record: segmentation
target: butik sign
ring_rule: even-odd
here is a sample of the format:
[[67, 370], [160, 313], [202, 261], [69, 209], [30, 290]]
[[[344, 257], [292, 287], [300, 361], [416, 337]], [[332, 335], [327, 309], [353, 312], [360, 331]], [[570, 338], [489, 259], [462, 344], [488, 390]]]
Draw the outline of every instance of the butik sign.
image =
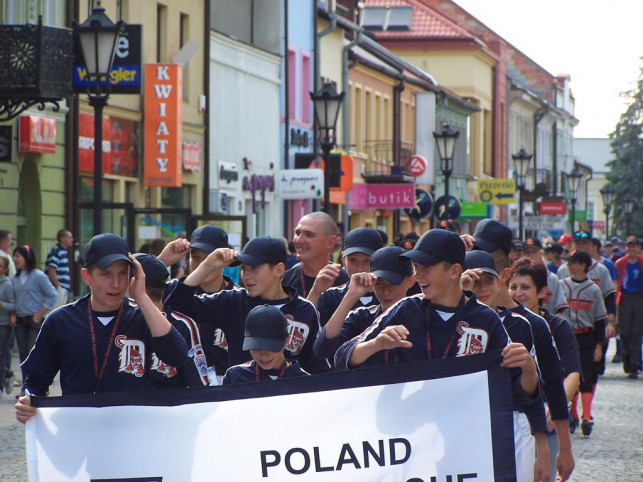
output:
[[149, 186], [180, 187], [182, 183], [182, 124], [183, 120], [182, 111], [182, 66], [175, 64], [145, 64], [145, 101], [144, 134], [145, 138], [144, 165], [144, 185]]
[[387, 209], [410, 208], [415, 206], [415, 189], [413, 184], [354, 184], [349, 195], [349, 209]]
[[19, 120], [19, 152], [55, 153], [56, 141], [56, 121], [52, 119], [34, 116], [21, 116]]

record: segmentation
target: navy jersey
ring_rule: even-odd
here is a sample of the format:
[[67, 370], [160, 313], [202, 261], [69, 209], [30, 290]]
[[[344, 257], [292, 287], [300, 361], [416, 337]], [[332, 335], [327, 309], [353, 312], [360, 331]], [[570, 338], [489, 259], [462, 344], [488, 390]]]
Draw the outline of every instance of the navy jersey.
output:
[[[225, 335], [221, 329], [211, 324], [201, 324], [197, 323], [202, 346], [205, 353], [208, 367], [214, 367], [217, 375], [223, 376], [228, 366], [228, 349]], [[175, 288], [179, 280], [172, 280], [166, 287], [164, 302], [164, 311], [171, 312], [172, 308], [167, 302], [167, 297], [171, 291]], [[223, 275], [223, 282], [221, 290], [231, 290], [241, 288], [229, 278]], [[207, 294], [199, 286], [195, 291], [196, 295]]]
[[319, 324], [317, 312], [313, 304], [297, 295], [296, 290], [287, 286], [283, 287], [288, 299], [270, 301], [255, 297], [251, 297], [245, 289], [241, 288], [233, 290], [221, 291], [215, 294], [195, 296], [195, 288], [180, 282], [170, 294], [166, 302], [179, 311], [186, 313], [195, 319], [200, 326], [208, 324], [220, 328], [225, 334], [228, 347], [228, 366], [238, 365], [251, 359], [250, 352], [242, 350], [246, 316], [251, 309], [261, 304], [281, 305], [280, 310], [285, 314], [289, 324], [289, 334], [285, 354], [288, 359], [298, 359], [305, 370], [311, 373], [329, 372], [330, 367], [327, 361], [315, 356], [312, 349], [313, 344], [319, 330]]
[[580, 355], [578, 345], [570, 323], [567, 319], [557, 316], [546, 310], [543, 310], [543, 317], [548, 324], [556, 345], [565, 373], [565, 377], [574, 372], [581, 373], [580, 360]]
[[286, 378], [291, 378], [311, 375], [303, 370], [297, 360], [292, 360], [281, 370], [265, 370], [258, 366], [254, 360], [253, 361], [230, 367], [227, 371], [223, 379], [222, 384], [228, 384], [254, 382], [267, 380], [268, 381]]
[[165, 317], [176, 329], [186, 342], [188, 350], [188, 356], [191, 360], [182, 367], [174, 367], [160, 360], [156, 353], [152, 353], [152, 362], [150, 376], [151, 385], [156, 388], [171, 388], [205, 386], [209, 385], [207, 370], [208, 366], [205, 353], [201, 341], [197, 323], [189, 317], [177, 312], [164, 313]]
[[536, 359], [543, 383], [543, 391], [550, 409], [552, 420], [568, 419], [567, 400], [563, 384], [565, 373], [557, 348], [547, 323], [543, 318], [527, 309], [517, 301], [517, 306], [510, 310], [528, 319], [532, 329]]
[[[500, 308], [498, 314], [508, 334], [511, 341], [523, 344], [534, 358], [535, 352], [533, 341], [533, 335], [531, 325], [527, 319], [521, 315], [505, 308]], [[534, 403], [526, 404], [514, 399], [513, 402], [513, 410], [524, 412], [528, 420], [532, 434], [538, 432], [546, 432], [547, 428], [545, 411], [543, 403]]]
[[380, 305], [372, 305], [365, 307], [360, 307], [351, 311], [347, 316], [341, 329], [337, 336], [333, 338], [326, 338], [326, 327], [324, 326], [318, 334], [314, 344], [314, 352], [319, 357], [332, 359], [337, 349], [345, 342], [357, 336], [369, 327], [382, 312]]
[[[321, 294], [317, 303], [317, 309], [319, 313], [321, 327], [324, 327], [332, 316], [344, 297], [345, 297], [349, 287], [350, 282], [330, 288]], [[361, 298], [352, 308], [353, 310], [363, 306], [368, 306], [379, 305], [379, 301], [373, 293], [370, 293]]]
[[[285, 272], [283, 277], [282, 284], [294, 288], [302, 297], [306, 298], [312, 289], [316, 277], [310, 277], [304, 274], [301, 267], [301, 263], [294, 266]], [[348, 282], [350, 278], [344, 269], [342, 267], [338, 276], [334, 281], [333, 286], [339, 286]]]
[[[88, 319], [90, 294], [73, 303], [59, 308], [49, 314], [43, 324], [33, 349], [22, 365], [26, 378], [24, 387], [34, 394], [44, 396], [59, 371], [62, 395], [149, 389], [149, 374], [152, 364], [152, 352], [156, 353], [161, 360], [174, 367], [183, 367], [188, 360], [186, 343], [174, 327], [163, 337], [153, 337], [137, 305], [131, 300], [123, 298], [119, 317], [116, 312], [107, 314], [92, 313], [96, 344], [96, 357], [93, 356], [91, 326]], [[98, 316], [115, 316], [106, 326], [98, 320]], [[118, 325], [113, 337], [113, 342], [109, 347], [116, 321]], [[98, 369], [99, 377], [95, 377], [95, 365]]]

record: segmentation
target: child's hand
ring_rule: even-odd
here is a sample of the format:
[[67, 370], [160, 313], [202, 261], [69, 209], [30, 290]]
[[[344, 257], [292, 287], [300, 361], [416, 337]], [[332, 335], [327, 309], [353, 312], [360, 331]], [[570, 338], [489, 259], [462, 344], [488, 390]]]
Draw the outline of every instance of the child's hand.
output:
[[502, 352], [503, 359], [501, 366], [509, 368], [520, 368], [524, 371], [536, 371], [536, 367], [534, 359], [524, 345], [520, 343], [511, 343], [505, 347]]
[[358, 297], [361, 297], [372, 291], [376, 281], [377, 277], [373, 274], [369, 272], [363, 273], [357, 273], [351, 276], [351, 280], [349, 286], [348, 293], [354, 294]]
[[230, 248], [218, 248], [208, 255], [202, 264], [212, 269], [222, 269], [225, 267], [230, 265], [237, 258], [239, 254], [234, 249]]
[[407, 340], [409, 333], [408, 329], [402, 325], [396, 325], [394, 326], [390, 326], [384, 329], [375, 339], [379, 350], [388, 350], [396, 348], [410, 348], [414, 345]]

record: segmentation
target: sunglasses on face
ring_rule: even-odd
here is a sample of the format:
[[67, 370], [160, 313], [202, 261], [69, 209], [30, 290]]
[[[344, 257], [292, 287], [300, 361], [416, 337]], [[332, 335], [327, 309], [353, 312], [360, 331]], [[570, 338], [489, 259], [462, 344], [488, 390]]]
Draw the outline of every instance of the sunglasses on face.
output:
[[574, 238], [579, 239], [587, 239], [589, 238], [589, 234], [585, 232], [575, 232], [573, 236]]

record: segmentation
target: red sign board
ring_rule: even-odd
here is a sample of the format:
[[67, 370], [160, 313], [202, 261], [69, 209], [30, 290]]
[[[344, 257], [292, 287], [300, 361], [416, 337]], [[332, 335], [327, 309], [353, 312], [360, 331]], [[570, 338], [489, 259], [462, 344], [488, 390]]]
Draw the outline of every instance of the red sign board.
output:
[[52, 119], [34, 116], [21, 116], [19, 120], [19, 151], [24, 152], [49, 153], [55, 153], [56, 139], [56, 121]]
[[414, 177], [418, 177], [422, 176], [425, 172], [427, 168], [428, 164], [425, 158], [419, 155], [412, 155], [407, 161], [404, 167], [404, 169], [408, 172]]
[[183, 139], [183, 168], [187, 171], [199, 171], [201, 168], [202, 158], [201, 151], [201, 144], [199, 141], [190, 139]]
[[[79, 140], [78, 138], [79, 151], [78, 155], [79, 161], [79, 170], [86, 172], [94, 172], [94, 152], [95, 146], [94, 115], [81, 113], [79, 115]], [[111, 155], [111, 125], [110, 118], [104, 116], [102, 120], [103, 126], [102, 157], [102, 173], [110, 173]]]
[[539, 205], [539, 215], [565, 215], [567, 210], [566, 203], [562, 202], [540, 202]]

